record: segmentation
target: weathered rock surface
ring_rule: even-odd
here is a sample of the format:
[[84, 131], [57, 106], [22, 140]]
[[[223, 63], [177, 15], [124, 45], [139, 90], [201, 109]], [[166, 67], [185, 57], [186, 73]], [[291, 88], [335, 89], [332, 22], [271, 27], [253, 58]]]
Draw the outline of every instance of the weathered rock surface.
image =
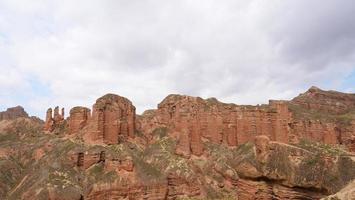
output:
[[348, 94], [335, 91], [324, 91], [318, 88], [313, 86], [306, 92], [293, 99], [292, 102], [301, 106], [307, 109], [332, 113], [335, 114], [343, 114], [355, 108], [355, 94]]
[[309, 200], [322, 198], [324, 196], [310, 190], [299, 188], [292, 188], [283, 186], [276, 183], [272, 183], [263, 181], [243, 180], [239, 180], [237, 185], [238, 189], [238, 199], [248, 200], [263, 199], [277, 200], [292, 199], [309, 199]]
[[[273, 141], [296, 144], [304, 139], [329, 144], [337, 144], [346, 145], [351, 151], [354, 149], [355, 127], [355, 119], [353, 111], [355, 99], [353, 94], [345, 94], [331, 91], [329, 92], [318, 89], [311, 88], [310, 90], [291, 101], [282, 101], [270, 100], [268, 105], [254, 106], [241, 106], [233, 104], [225, 104], [213, 98], [204, 100], [198, 97], [194, 97], [178, 95], [170, 95], [161, 102], [156, 110], [152, 110], [144, 114], [138, 118], [137, 126], [140, 131], [148, 135], [158, 128], [166, 126], [169, 130], [169, 134], [177, 138], [178, 144], [176, 151], [179, 155], [190, 156], [191, 153], [198, 156], [203, 154], [202, 140], [207, 140], [219, 144], [223, 143], [232, 146], [236, 146], [251, 141], [258, 135], [266, 135]], [[305, 104], [301, 102], [312, 102], [310, 107], [302, 108]], [[318, 112], [333, 112], [336, 114], [332, 115]], [[338, 113], [351, 113], [344, 116], [337, 115]], [[347, 124], [342, 123], [340, 120], [346, 118]], [[327, 118], [321, 118], [316, 116], [324, 114]]]
[[120, 184], [115, 183], [117, 184], [99, 184], [95, 185], [90, 193], [86, 199], [90, 200], [107, 199], [146, 199], [159, 200], [163, 200], [167, 199], [166, 195], [167, 191], [167, 187], [164, 185], [152, 185], [148, 186], [136, 185], [128, 186], [130, 187], [120, 185]]
[[53, 114], [53, 110], [50, 108], [48, 109], [46, 113], [46, 117], [44, 126], [43, 130], [48, 132], [52, 132], [57, 129], [62, 127], [65, 123], [64, 118], [64, 109], [63, 107], [60, 114], [59, 112], [59, 108], [60, 107], [56, 106]]
[[88, 132], [86, 135], [85, 139], [89, 141], [97, 142], [107, 144], [116, 144], [129, 138], [133, 138], [135, 133], [135, 108], [129, 100], [123, 97], [117, 95], [111, 94], [107, 94], [97, 100], [93, 107], [93, 112], [88, 125]]
[[324, 198], [321, 200], [351, 200], [355, 199], [355, 181], [353, 181], [350, 183], [345, 187], [335, 194]]
[[90, 109], [83, 107], [75, 107], [70, 110], [70, 116], [68, 120], [68, 128], [69, 126], [68, 134], [73, 134], [77, 133], [81, 130], [88, 124], [88, 120], [90, 119]]
[[291, 119], [291, 114], [288, 110], [286, 102], [282, 101], [270, 101], [270, 106], [238, 106], [234, 104], [226, 104], [219, 102], [215, 99], [210, 99], [204, 100], [198, 97], [193, 97], [177, 95], [170, 95], [158, 105], [158, 109], [147, 117], [144, 115], [140, 117], [138, 122], [141, 131], [149, 133], [159, 127], [168, 127], [172, 135], [176, 135], [179, 142], [177, 149], [177, 153], [188, 155], [191, 153], [198, 156], [203, 154], [202, 140], [205, 139], [218, 144], [224, 143], [230, 146], [236, 146], [252, 140], [258, 135], [267, 135], [273, 140], [284, 142], [288, 142], [289, 138], [289, 128], [288, 124]]
[[27, 118], [29, 117], [27, 113], [25, 112], [24, 108], [20, 106], [15, 106], [17, 107], [8, 108], [6, 111], [0, 112], [0, 121], [3, 120], [12, 120], [17, 118], [21, 118], [22, 117]]
[[135, 115], [135, 108], [129, 99], [113, 94], [107, 94], [97, 100], [91, 111], [84, 107], [71, 108], [68, 119], [64, 119], [64, 110], [59, 113], [59, 107], [47, 111], [45, 126], [31, 118], [0, 121], [0, 199], [172, 199], [319, 199], [335, 193], [340, 198], [351, 197], [352, 191], [347, 188], [340, 190], [355, 180], [355, 158], [351, 151], [355, 151], [355, 115], [353, 94], [346, 94], [330, 91], [324, 91], [313, 87], [291, 101], [270, 100], [268, 105], [248, 106], [223, 103], [214, 98], [206, 99], [180, 95], [170, 95], [163, 100], [155, 110], [149, 110], [140, 115]]

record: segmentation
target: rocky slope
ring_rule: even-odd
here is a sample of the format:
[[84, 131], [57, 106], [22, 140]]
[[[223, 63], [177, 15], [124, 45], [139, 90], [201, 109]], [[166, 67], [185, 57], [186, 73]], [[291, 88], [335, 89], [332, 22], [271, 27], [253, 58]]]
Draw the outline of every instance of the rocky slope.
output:
[[[213, 98], [208, 99], [179, 95], [169, 95], [159, 104], [157, 109], [145, 111], [142, 115], [136, 115], [134, 105], [126, 98], [112, 94], [108, 94], [98, 99], [92, 109], [81, 107], [72, 108], [69, 113], [69, 117], [65, 118], [64, 109], [59, 112], [59, 107], [48, 109], [45, 123], [27, 116], [20, 116], [0, 121], [0, 198], [5, 199], [160, 199], [309, 199], [334, 198], [328, 195], [343, 195], [342, 188], [351, 183], [355, 177], [355, 95], [323, 90], [313, 87], [306, 92], [290, 101], [282, 101], [270, 100], [268, 105], [248, 106], [222, 103]], [[346, 197], [354, 198], [353, 193], [347, 192]]]

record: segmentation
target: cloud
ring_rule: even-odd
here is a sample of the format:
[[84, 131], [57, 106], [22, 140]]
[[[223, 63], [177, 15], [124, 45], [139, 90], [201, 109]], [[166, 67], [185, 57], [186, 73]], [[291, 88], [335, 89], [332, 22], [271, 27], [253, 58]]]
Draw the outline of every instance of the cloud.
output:
[[[265, 2], [260, 0], [244, 1], [183, 0], [175, 1], [149, 0], [144, 2], [135, 0], [74, 1], [42, 1], [27, 3], [20, 1], [7, 0], [0, 2], [0, 54], [6, 55], [6, 59], [0, 62], [0, 68], [4, 73], [0, 77], [0, 92], [14, 91], [6, 97], [20, 103], [17, 94], [23, 91], [15, 85], [28, 85], [26, 95], [34, 99], [24, 104], [35, 114], [44, 113], [48, 106], [61, 105], [67, 108], [77, 105], [91, 106], [97, 97], [108, 92], [113, 92], [127, 97], [132, 100], [140, 112], [148, 108], [154, 108], [168, 93], [179, 93], [207, 97], [214, 96], [225, 101], [247, 104], [266, 103], [269, 98], [288, 99], [303, 91], [311, 85], [317, 85], [326, 89], [348, 90], [353, 81], [344, 86], [343, 79], [349, 76], [354, 68], [355, 54], [355, 23], [353, 19], [355, 11], [350, 0], [339, 1], [317, 0], [311, 2], [303, 0]], [[32, 87], [30, 81], [34, 76], [47, 92], [41, 92], [41, 87]]]

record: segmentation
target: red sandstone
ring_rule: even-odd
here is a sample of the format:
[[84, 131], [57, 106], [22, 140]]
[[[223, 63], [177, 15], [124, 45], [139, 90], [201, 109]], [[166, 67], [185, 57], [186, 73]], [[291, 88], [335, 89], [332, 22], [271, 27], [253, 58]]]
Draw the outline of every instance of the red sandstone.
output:
[[[342, 113], [355, 108], [355, 99], [353, 94], [346, 94], [334, 92], [328, 92], [312, 87], [310, 90], [291, 101], [282, 101], [270, 100], [268, 105], [244, 106], [223, 103], [214, 98], [206, 99], [180, 95], [170, 95], [161, 102], [156, 110], [151, 110], [136, 118], [135, 109], [131, 101], [118, 95], [108, 94], [98, 99], [93, 107], [91, 116], [88, 108], [76, 107], [71, 110], [68, 120], [68, 134], [74, 135], [83, 132], [84, 140], [91, 143], [108, 144], [116, 144], [134, 137], [136, 131], [143, 133], [149, 141], [153, 139], [152, 135], [155, 129], [166, 127], [169, 135], [177, 139], [176, 153], [188, 158], [192, 154], [198, 156], [203, 155], [203, 139], [219, 144], [223, 143], [233, 147], [254, 140], [255, 136], [264, 135], [269, 137], [271, 141], [276, 141], [286, 143], [297, 143], [304, 139], [330, 144], [344, 144], [353, 152], [355, 148], [355, 119], [351, 120], [349, 125], [344, 126], [336, 121], [329, 121], [295, 116], [294, 112], [290, 107], [298, 106], [298, 107], [321, 112]], [[44, 130], [53, 131], [64, 119], [64, 109], [61, 115], [57, 106], [52, 117], [52, 110], [48, 109]]]
[[0, 121], [3, 120], [10, 120], [22, 117], [27, 118], [29, 117], [27, 113], [25, 112], [24, 108], [20, 106], [15, 106], [17, 107], [8, 108], [6, 111], [0, 112]]

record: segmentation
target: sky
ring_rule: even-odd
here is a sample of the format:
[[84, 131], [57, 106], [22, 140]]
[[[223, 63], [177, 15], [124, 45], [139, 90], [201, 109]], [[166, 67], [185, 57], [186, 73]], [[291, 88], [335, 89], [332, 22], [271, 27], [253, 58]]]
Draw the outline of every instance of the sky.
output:
[[80, 105], [91, 107], [97, 98], [107, 93], [114, 93], [129, 98], [137, 108], [137, 113], [154, 108], [169, 94], [176, 93], [204, 97], [215, 97], [224, 102], [231, 102], [239, 104], [260, 104], [267, 103], [269, 99], [291, 99], [314, 85], [322, 89], [355, 93], [355, 4], [353, 0], [247, 0], [74, 0], [31, 0], [0, 0], [0, 110], [4, 110], [8, 107], [22, 105], [30, 114], [43, 118], [47, 108], [56, 106], [65, 107], [67, 114], [70, 108]]

